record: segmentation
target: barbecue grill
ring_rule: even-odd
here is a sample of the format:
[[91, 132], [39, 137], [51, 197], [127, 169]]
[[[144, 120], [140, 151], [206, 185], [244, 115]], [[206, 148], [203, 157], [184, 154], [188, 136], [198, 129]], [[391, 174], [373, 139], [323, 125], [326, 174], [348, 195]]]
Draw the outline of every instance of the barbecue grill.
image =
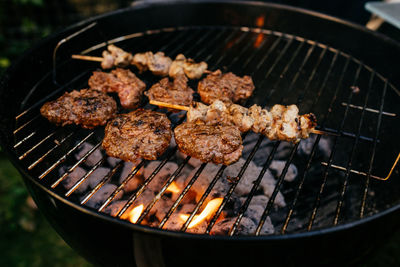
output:
[[[41, 210], [64, 240], [91, 262], [102, 265], [175, 266], [191, 264], [232, 265], [249, 264], [314, 264], [359, 261], [399, 226], [399, 174], [396, 166], [399, 150], [399, 74], [396, 65], [400, 59], [400, 45], [390, 39], [356, 25], [317, 13], [285, 6], [253, 2], [195, 2], [142, 3], [79, 23], [44, 40], [28, 51], [8, 71], [1, 80], [1, 145], [23, 176], [28, 189]], [[285, 165], [255, 230], [251, 235], [242, 235], [237, 229], [265, 173], [284, 142], [270, 142], [266, 150], [264, 136], [259, 136], [252, 142], [246, 143], [247, 135], [243, 137], [249, 152], [243, 156], [245, 161], [216, 212], [209, 221], [203, 234], [190, 234], [187, 228], [224, 172], [225, 166], [221, 167], [179, 232], [163, 229], [179, 203], [207, 165], [203, 163], [156, 228], [143, 224], [146, 217], [189, 162], [190, 157], [176, 160], [176, 147], [171, 147], [161, 158], [161, 163], [127, 199], [114, 217], [104, 212], [148, 161], [141, 160], [120, 184], [114, 178], [124, 163], [118, 163], [91, 189], [82, 196], [75, 192], [96, 169], [106, 165], [108, 157], [104, 156], [90, 168], [72, 188], [67, 189], [61, 185], [69, 174], [82, 165], [100, 148], [104, 128], [89, 130], [73, 126], [57, 127], [48, 123], [39, 113], [40, 105], [73, 89], [86, 87], [91, 72], [99, 67], [98, 63], [73, 60], [71, 54], [85, 54], [98, 56], [111, 42], [129, 52], [160, 51], [173, 58], [180, 53], [197, 61], [207, 61], [210, 70], [221, 69], [241, 75], [251, 75], [257, 88], [246, 105], [298, 104], [301, 113], [312, 112], [317, 116], [319, 129], [327, 132], [326, 136], [314, 136], [309, 143], [309, 154], [299, 154], [301, 143], [289, 146], [285, 159]], [[235, 212], [235, 222], [226, 235], [211, 235], [218, 218], [230, 204], [234, 190], [251, 162], [257, 156], [262, 159], [262, 169], [252, 186], [245, 202]], [[168, 161], [176, 161], [178, 167], [162, 186], [159, 192], [145, 208], [135, 224], [123, 219], [124, 215]], [[86, 205], [95, 194], [111, 181], [117, 186], [96, 208]], [[283, 180], [292, 162], [300, 169], [297, 179], [289, 184]], [[272, 219], [276, 232], [271, 235], [262, 235], [261, 230], [268, 216]], [[284, 195], [287, 206], [276, 211], [273, 204], [280, 190]], [[323, 138], [329, 142], [329, 154], [318, 157], [318, 146]], [[78, 158], [74, 155], [87, 141], [95, 146]], [[146, 73], [140, 76], [148, 86], [158, 81], [156, 77]], [[185, 119], [168, 112], [175, 126]], [[143, 102], [145, 108], [156, 108]]]

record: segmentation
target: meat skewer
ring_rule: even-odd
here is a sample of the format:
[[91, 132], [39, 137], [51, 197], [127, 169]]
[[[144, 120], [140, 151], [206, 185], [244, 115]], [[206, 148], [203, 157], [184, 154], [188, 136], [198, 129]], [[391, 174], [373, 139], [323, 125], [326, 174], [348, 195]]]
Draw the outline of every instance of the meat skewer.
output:
[[198, 79], [206, 72], [208, 66], [206, 62], [201, 62], [197, 63], [181, 54], [178, 55], [175, 60], [173, 60], [162, 52], [154, 53], [150, 51], [133, 55], [113, 45], [108, 45], [107, 50], [103, 50], [102, 57], [97, 57], [82, 55], [72, 55], [72, 58], [76, 59], [101, 62], [102, 69], [108, 69], [114, 67], [126, 67], [130, 65], [134, 65], [142, 72], [149, 70], [155, 75], [164, 76], [169, 76], [173, 78], [177, 77], [179, 75], [185, 75], [190, 79]]
[[303, 115], [298, 114], [299, 111], [296, 105], [285, 106], [281, 105], [274, 105], [269, 111], [256, 105], [248, 108], [235, 104], [227, 104], [217, 100], [208, 106], [198, 102], [193, 103], [190, 107], [185, 106], [173, 105], [155, 101], [150, 101], [150, 104], [171, 108], [175, 108], [187, 111], [187, 121], [192, 122], [201, 121], [209, 125], [234, 125], [242, 132], [246, 132], [250, 130], [264, 135], [272, 140], [278, 140], [296, 143], [303, 139], [308, 138], [310, 133], [314, 133], [319, 134], [323, 133], [315, 129], [316, 121], [315, 115], [311, 113]]

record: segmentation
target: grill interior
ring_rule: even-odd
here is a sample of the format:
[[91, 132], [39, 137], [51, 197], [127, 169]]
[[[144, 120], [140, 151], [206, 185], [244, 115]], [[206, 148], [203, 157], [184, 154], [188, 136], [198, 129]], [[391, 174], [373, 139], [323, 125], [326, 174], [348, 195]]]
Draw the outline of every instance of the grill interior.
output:
[[[140, 32], [107, 40], [99, 44], [89, 44], [87, 40], [83, 44], [88, 45], [77, 52], [75, 44], [84, 40], [88, 33], [103, 36], [99, 26], [94, 26], [61, 45], [57, 51], [54, 69], [50, 68], [45, 76], [37, 77], [37, 81], [21, 105], [21, 113], [16, 116], [15, 139], [14, 149], [27, 172], [45, 186], [66, 199], [97, 212], [104, 212], [142, 167], [148, 165], [148, 161], [142, 159], [121, 184], [116, 177], [123, 166], [123, 161], [110, 168], [106, 154], [68, 190], [61, 185], [64, 179], [101, 147], [104, 128], [88, 130], [72, 126], [56, 128], [40, 116], [39, 110], [42, 104], [59, 96], [64, 92], [87, 87], [87, 81], [93, 71], [100, 67], [97, 63], [70, 60], [70, 54], [85, 53], [99, 56], [107, 43], [113, 43], [129, 52], [160, 51], [173, 58], [180, 53], [197, 61], [207, 61], [210, 70], [222, 69], [240, 75], [251, 75], [256, 87], [253, 96], [247, 101], [246, 106], [254, 104], [267, 107], [277, 104], [297, 104], [301, 114], [312, 112], [317, 116], [318, 128], [327, 132], [326, 136], [314, 136], [295, 145], [284, 142], [271, 142], [261, 135], [244, 134], [243, 139], [247, 152], [242, 156], [245, 162], [236, 176], [230, 183], [230, 188], [218, 210], [210, 220], [204, 234], [210, 234], [219, 216], [232, 202], [231, 196], [251, 161], [262, 167], [244, 203], [235, 211], [236, 221], [229, 231], [229, 235], [239, 234], [237, 229], [266, 171], [282, 149], [286, 149], [285, 166], [281, 175], [277, 178], [276, 185], [253, 234], [258, 236], [268, 216], [272, 219], [276, 235], [316, 230], [344, 224], [378, 213], [399, 203], [399, 193], [398, 179], [380, 180], [388, 176], [398, 154], [399, 142], [395, 137], [400, 135], [398, 113], [399, 94], [391, 83], [370, 67], [349, 55], [332, 47], [297, 36], [262, 29], [242, 27], [180, 27]], [[145, 208], [137, 222], [141, 223], [161, 198], [170, 184], [178, 177], [189, 161], [190, 156], [177, 161], [176, 147], [170, 147], [161, 158], [161, 163], [132, 194], [125, 195], [126, 203], [117, 213], [115, 217], [120, 218], [148, 186], [160, 170], [170, 161], [178, 163], [178, 167], [168, 179], [153, 200]], [[162, 229], [206, 166], [202, 164], [157, 226]], [[213, 187], [221, 178], [226, 167], [222, 165], [180, 231], [186, 231], [195, 214], [204, 207], [205, 202]], [[76, 191], [97, 169], [105, 166], [111, 169], [92, 190], [88, 190], [83, 196]], [[118, 187], [95, 209], [86, 206], [89, 200], [104, 186], [111, 183]], [[292, 162], [298, 169], [297, 179], [290, 183], [283, 180]], [[275, 210], [273, 204], [279, 192], [283, 193], [287, 206]], [[146, 82], [148, 88], [160, 79], [148, 73], [137, 75]], [[87, 141], [95, 146], [79, 158], [74, 155]], [[172, 113], [168, 113], [174, 127], [185, 119]], [[319, 153], [321, 142], [329, 145], [328, 153]], [[144, 108], [156, 109], [144, 102]], [[196, 82], [191, 81], [191, 88], [197, 88]]]

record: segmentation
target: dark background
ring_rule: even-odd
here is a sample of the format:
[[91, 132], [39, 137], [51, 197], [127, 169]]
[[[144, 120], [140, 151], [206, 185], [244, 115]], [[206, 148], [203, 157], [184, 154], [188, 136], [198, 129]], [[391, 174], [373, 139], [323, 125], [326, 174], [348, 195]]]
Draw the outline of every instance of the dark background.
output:
[[[34, 205], [28, 194], [18, 173], [0, 150], [0, 266], [90, 266], [86, 261], [69, 248], [50, 226]], [[50, 34], [76, 22], [92, 16], [120, 8], [129, 6], [133, 1], [121, 0], [0, 0], [0, 74], [5, 71], [22, 52], [33, 45], [37, 41]], [[370, 18], [370, 14], [364, 9], [365, 0], [336, 0], [332, 1], [316, 0], [277, 0], [272, 2], [296, 6], [317, 11], [365, 25]], [[392, 238], [378, 250], [373, 252], [370, 257], [365, 259], [363, 266], [400, 266], [400, 233], [394, 233]], [[398, 31], [392, 26], [384, 24], [379, 30], [397, 39]]]

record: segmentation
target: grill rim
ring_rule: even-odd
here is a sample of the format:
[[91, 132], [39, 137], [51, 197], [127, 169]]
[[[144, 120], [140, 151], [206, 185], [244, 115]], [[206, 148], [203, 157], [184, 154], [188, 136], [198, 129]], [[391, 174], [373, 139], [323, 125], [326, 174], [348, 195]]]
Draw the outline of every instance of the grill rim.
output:
[[[312, 237], [316, 235], [325, 235], [336, 232], [355, 228], [400, 210], [400, 203], [388, 209], [379, 212], [373, 215], [354, 221], [326, 228], [313, 230], [299, 233], [289, 233], [274, 235], [262, 235], [258, 236], [250, 235], [231, 236], [227, 235], [221, 235], [194, 234], [186, 232], [179, 232], [155, 228], [144, 225], [137, 225], [90, 209], [79, 205], [61, 196], [42, 185], [37, 179], [26, 172], [19, 162], [18, 158], [14, 150], [6, 140], [4, 132], [0, 130], [0, 144], [10, 160], [22, 175], [23, 179], [27, 178], [46, 193], [67, 205], [79, 211], [94, 217], [129, 228], [133, 230], [157, 235], [191, 239], [194, 237], [201, 240], [213, 240], [230, 241], [234, 240], [243, 241], [297, 239]], [[0, 88], [6, 87], [8, 80], [16, 72], [18, 72], [19, 66], [27, 56], [50, 40], [54, 40], [66, 34], [72, 30], [78, 29], [103, 18], [120, 14], [132, 10], [138, 10], [160, 6], [180, 4], [186, 4], [190, 5], [197, 4], [229, 4], [251, 6], [260, 6], [269, 7], [298, 12], [303, 14], [338, 23], [356, 30], [368, 33], [381, 40], [395, 46], [400, 50], [400, 44], [385, 35], [370, 30], [357, 24], [321, 13], [300, 8], [277, 4], [257, 2], [229, 1], [213, 1], [201, 0], [199, 1], [175, 1], [161, 2], [155, 1], [150, 3], [144, 2], [135, 3], [133, 6], [100, 15], [77, 23], [47, 37], [37, 43], [31, 48], [26, 51], [22, 55], [5, 73], [0, 81]], [[392, 86], [390, 87], [400, 96], [399, 90]]]

